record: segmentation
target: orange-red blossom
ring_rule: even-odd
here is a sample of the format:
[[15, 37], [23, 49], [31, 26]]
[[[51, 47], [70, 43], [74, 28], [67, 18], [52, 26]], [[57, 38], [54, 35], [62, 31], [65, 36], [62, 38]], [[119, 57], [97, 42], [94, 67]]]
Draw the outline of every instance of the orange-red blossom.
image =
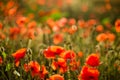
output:
[[24, 58], [25, 55], [27, 50], [28, 49], [24, 48], [17, 50], [16, 52], [11, 55], [15, 58], [15, 64], [18, 68], [20, 61], [20, 59]]

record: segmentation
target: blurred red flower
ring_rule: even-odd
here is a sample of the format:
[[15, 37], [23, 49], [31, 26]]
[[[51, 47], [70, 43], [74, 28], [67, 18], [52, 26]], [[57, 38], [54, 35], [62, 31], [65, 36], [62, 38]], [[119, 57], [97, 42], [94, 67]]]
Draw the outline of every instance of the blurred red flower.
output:
[[45, 66], [43, 65], [42, 65], [39, 73], [39, 77], [44, 79], [46, 74], [48, 74], [48, 71], [47, 71]]
[[63, 40], [63, 34], [58, 34], [60, 33], [56, 34], [55, 34], [53, 38], [53, 42], [54, 44], [58, 44], [62, 42]]
[[83, 52], [81, 51], [79, 52], [78, 53], [78, 57], [82, 58], [83, 56]]
[[50, 76], [49, 80], [64, 80], [64, 77], [58, 74], [57, 74]]
[[95, 68], [90, 68], [87, 66], [83, 66], [83, 67], [80, 74], [78, 78], [80, 79], [78, 80], [98, 80], [99, 75], [99, 71]]
[[18, 34], [20, 33], [20, 29], [17, 27], [11, 27], [10, 30], [10, 38], [15, 39], [16, 39]]
[[110, 42], [114, 41], [116, 37], [115, 34], [108, 32], [106, 33], [108, 37], [108, 39]]
[[32, 77], [39, 76], [41, 78], [39, 79], [44, 79], [46, 74], [48, 74], [48, 71], [47, 71], [45, 66], [43, 65], [40, 67], [39, 63], [35, 61], [31, 61], [27, 64], [26, 62], [23, 67], [24, 67], [25, 72], [31, 71], [31, 73]]
[[108, 39], [107, 38], [108, 36], [104, 33], [100, 33], [102, 34], [99, 34], [96, 38], [97, 41], [102, 42]]
[[99, 32], [103, 32], [104, 29], [102, 25], [98, 25], [96, 28], [96, 31]]
[[34, 28], [38, 25], [37, 24], [36, 21], [30, 21], [32, 22], [28, 23], [28, 27], [29, 29]]
[[62, 52], [60, 56], [66, 60], [72, 60], [76, 58], [76, 54], [71, 50], [67, 50], [69, 51], [64, 51], [63, 54]]
[[97, 54], [93, 53], [89, 55], [86, 59], [86, 64], [93, 67], [99, 66], [100, 62], [99, 57]]
[[0, 31], [3, 27], [3, 25], [0, 21]]
[[15, 64], [18, 68], [20, 61], [20, 59], [24, 58], [25, 55], [27, 50], [25, 49], [27, 48], [23, 48], [16, 51], [16, 52], [11, 55], [15, 58]]
[[58, 46], [52, 46], [48, 47], [48, 48], [44, 50], [44, 56], [49, 59], [50, 58], [55, 58], [56, 55], [58, 55], [58, 56], [63, 52], [66, 50], [62, 47]]
[[76, 20], [73, 18], [72, 18], [68, 20], [68, 24], [71, 25], [71, 26], [76, 24]]
[[5, 39], [6, 37], [6, 35], [4, 33], [0, 32], [0, 39]]
[[20, 27], [24, 25], [27, 21], [27, 18], [25, 17], [21, 17], [17, 18], [16, 22], [19, 27], [20, 25]]
[[0, 64], [4, 63], [3, 62], [3, 60], [1, 56], [0, 57]]
[[40, 67], [39, 63], [35, 61], [30, 61], [28, 65], [30, 66], [31, 73], [32, 77], [37, 76], [39, 75]]
[[23, 66], [25, 72], [28, 72], [30, 69], [30, 67], [26, 62]]
[[63, 73], [67, 71], [67, 64], [65, 60], [66, 59], [60, 58], [58, 58], [57, 61], [53, 61], [51, 65], [51, 66], [53, 69], [54, 70], [59, 70], [60, 73]]
[[115, 21], [115, 26], [116, 32], [120, 32], [120, 19], [119, 19]]

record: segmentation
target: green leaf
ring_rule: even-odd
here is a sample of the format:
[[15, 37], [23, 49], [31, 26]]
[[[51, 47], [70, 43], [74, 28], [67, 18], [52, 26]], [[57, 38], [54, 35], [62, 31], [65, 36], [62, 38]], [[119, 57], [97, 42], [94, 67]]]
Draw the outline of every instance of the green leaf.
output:
[[6, 59], [7, 54], [4, 52], [2, 52], [3, 58]]
[[104, 18], [102, 21], [103, 25], [104, 24], [110, 23], [110, 19], [108, 18]]
[[6, 66], [6, 67], [5, 71], [9, 71], [12, 67], [12, 64], [10, 63], [9, 62]]

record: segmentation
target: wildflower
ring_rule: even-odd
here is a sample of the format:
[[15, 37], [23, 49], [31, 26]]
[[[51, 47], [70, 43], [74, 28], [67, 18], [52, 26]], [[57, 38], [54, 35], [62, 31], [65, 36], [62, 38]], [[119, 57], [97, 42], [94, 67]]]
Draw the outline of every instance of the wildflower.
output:
[[0, 64], [4, 63], [3, 62], [3, 60], [1, 56], [0, 57]]
[[4, 28], [3, 27], [3, 24], [0, 22], [0, 29]]
[[63, 35], [61, 34], [55, 34], [53, 38], [53, 40], [54, 44], [58, 44], [62, 42], [63, 40]]
[[43, 64], [40, 69], [39, 76], [41, 78], [45, 78], [45, 75], [48, 74], [48, 71], [47, 71], [45, 66]]
[[53, 19], [48, 19], [47, 21], [47, 25], [48, 24], [50, 28], [52, 28], [56, 25]]
[[19, 66], [20, 60], [20, 59], [24, 58], [24, 57], [26, 53], [26, 48], [23, 48], [16, 51], [16, 52], [11, 55], [15, 58], [15, 65], [18, 66]]
[[4, 33], [0, 32], [0, 39], [5, 39], [6, 37]]
[[9, 1], [6, 6], [7, 10], [8, 9], [12, 8], [15, 4], [15, 2], [13, 1]]
[[10, 29], [10, 38], [15, 39], [16, 39], [17, 35], [20, 33], [20, 29], [17, 27], [13, 27], [11, 28]]
[[108, 37], [108, 40], [111, 42], [115, 40], [115, 34], [109, 32], [107, 33], [106, 33]]
[[115, 26], [116, 32], [120, 32], [120, 19], [119, 19], [115, 21]]
[[77, 30], [77, 26], [73, 25], [68, 29], [68, 32], [71, 34], [75, 33], [78, 29]]
[[45, 5], [46, 0], [37, 0], [37, 3], [40, 5]]
[[104, 33], [100, 33], [102, 34], [99, 34], [96, 38], [97, 41], [102, 42], [106, 40], [107, 40], [107, 35]]
[[49, 80], [64, 80], [64, 77], [58, 74], [57, 74], [50, 76]]
[[95, 68], [90, 68], [87, 66], [83, 66], [83, 67], [80, 74], [78, 78], [80, 79], [78, 80], [98, 80], [99, 75], [99, 71]]
[[102, 32], [103, 30], [103, 26], [102, 25], [98, 25], [96, 28], [97, 33], [98, 32]]
[[70, 20], [69, 18], [68, 24], [71, 25], [75, 25], [76, 24], [76, 20], [72, 18]]
[[17, 26], [22, 26], [27, 22], [27, 18], [25, 17], [19, 17], [16, 21], [16, 23], [19, 25]]
[[57, 61], [53, 61], [51, 66], [53, 69], [54, 70], [60, 69], [58, 70], [60, 71], [58, 72], [63, 73], [67, 71], [67, 64], [65, 60], [66, 59], [60, 58], [58, 58]]
[[64, 51], [63, 54], [62, 52], [60, 56], [66, 60], [68, 59], [72, 60], [70, 59], [75, 59], [76, 58], [76, 54], [71, 50], [67, 50], [69, 51]]
[[35, 33], [34, 35], [35, 31], [34, 29], [28, 29], [27, 36], [28, 38], [33, 39], [35, 38]]
[[31, 73], [32, 77], [39, 76], [39, 77], [44, 79], [45, 75], [48, 74], [48, 71], [47, 71], [45, 66], [43, 65], [40, 67], [39, 63], [35, 61], [31, 61], [27, 64], [25, 63], [23, 67], [24, 67], [25, 72], [31, 71]]
[[63, 6], [63, 2], [61, 0], [57, 0], [56, 4], [57, 4], [58, 7], [62, 7]]
[[63, 17], [64, 18], [62, 18], [58, 21], [55, 23], [60, 27], [64, 27], [67, 22], [67, 19]]
[[26, 63], [23, 65], [25, 72], [28, 72], [30, 70], [30, 66]]
[[66, 3], [67, 5], [71, 5], [73, 1], [74, 0], [66, 0]]
[[83, 56], [83, 52], [80, 51], [78, 54], [78, 57], [82, 57]]
[[33, 21], [29, 23], [28, 24], [28, 28], [31, 28], [29, 29], [34, 28], [37, 26], [37, 23], [34, 21]]
[[88, 26], [93, 26], [98, 22], [94, 19], [91, 19], [87, 21]]
[[30, 66], [31, 73], [32, 77], [37, 76], [39, 75], [40, 67], [39, 63], [35, 61], [30, 61], [28, 65]]
[[48, 48], [44, 50], [44, 56], [49, 59], [50, 58], [55, 58], [56, 55], [58, 55], [58, 56], [63, 52], [66, 50], [62, 47], [58, 46], [52, 46], [48, 47]]
[[79, 19], [78, 24], [81, 28], [84, 28], [86, 23], [85, 22], [84, 20], [80, 20]]
[[8, 14], [11, 16], [15, 15], [16, 11], [17, 11], [17, 7], [12, 7], [14, 8], [9, 9]]
[[78, 70], [80, 67], [80, 61], [73, 60], [70, 64], [70, 67], [72, 71]]
[[86, 60], [86, 64], [93, 67], [99, 66], [100, 62], [99, 57], [97, 54], [92, 53], [92, 54], [88, 56]]

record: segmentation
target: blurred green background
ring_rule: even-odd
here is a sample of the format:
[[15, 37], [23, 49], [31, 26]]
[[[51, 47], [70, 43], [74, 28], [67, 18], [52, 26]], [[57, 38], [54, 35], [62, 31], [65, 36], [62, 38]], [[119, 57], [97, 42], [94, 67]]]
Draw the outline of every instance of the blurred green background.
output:
[[17, 6], [17, 12], [23, 14], [25, 16], [32, 16], [34, 20], [39, 21], [44, 21], [49, 18], [58, 19], [62, 17], [72, 18], [79, 19], [83, 19], [87, 20], [93, 18], [100, 20], [106, 19], [106, 18], [108, 19], [109, 18], [113, 24], [114, 20], [115, 20], [120, 17], [120, 0], [3, 0], [1, 1], [0, 2], [0, 19], [4, 19], [4, 18], [9, 15], [5, 15], [6, 7], [10, 1], [14, 1], [15, 2], [15, 6]]

